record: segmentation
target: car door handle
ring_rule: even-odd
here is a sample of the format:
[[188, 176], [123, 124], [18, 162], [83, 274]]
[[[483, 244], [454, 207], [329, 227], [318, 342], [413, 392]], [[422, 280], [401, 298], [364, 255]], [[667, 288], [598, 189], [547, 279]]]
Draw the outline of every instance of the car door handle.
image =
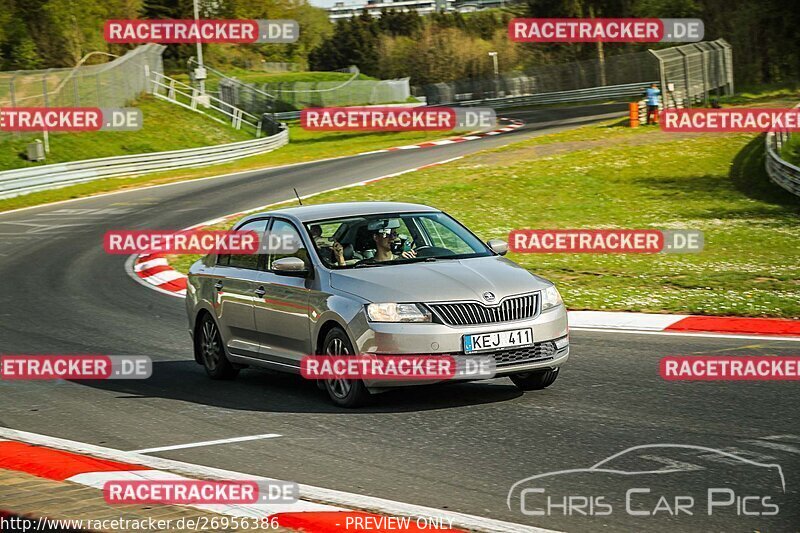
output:
[[216, 282], [214, 286], [216, 290], [221, 290], [223, 286], [223, 282], [220, 280]]
[[266, 292], [265, 288], [262, 286], [261, 286], [254, 290], [255, 295], [259, 297], [260, 298], [264, 296]]

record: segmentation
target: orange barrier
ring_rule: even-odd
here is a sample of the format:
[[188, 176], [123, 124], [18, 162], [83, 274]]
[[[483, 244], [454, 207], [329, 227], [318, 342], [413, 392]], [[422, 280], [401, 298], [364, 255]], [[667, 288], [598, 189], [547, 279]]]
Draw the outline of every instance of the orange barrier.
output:
[[639, 113], [639, 106], [638, 102], [630, 102], [629, 105], [629, 111], [630, 127], [634, 128], [640, 126]]

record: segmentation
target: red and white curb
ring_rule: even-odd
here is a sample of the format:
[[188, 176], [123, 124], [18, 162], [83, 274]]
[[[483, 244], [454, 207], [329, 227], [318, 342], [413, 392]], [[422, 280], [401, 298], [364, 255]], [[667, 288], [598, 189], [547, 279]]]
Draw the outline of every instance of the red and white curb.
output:
[[[610, 330], [653, 333], [668, 333], [689, 335], [696, 334], [710, 334], [748, 336], [755, 338], [777, 338], [783, 340], [800, 340], [800, 320], [765, 318], [731, 317], [638, 313], [630, 312], [568, 311], [570, 329], [606, 331]], [[162, 255], [143, 255], [129, 257], [129, 264], [136, 279], [148, 287], [176, 297], [185, 297], [187, 277], [171, 267]], [[239, 213], [193, 226], [191, 229], [215, 224], [242, 216], [248, 213]], [[362, 185], [380, 178], [351, 186]]]
[[[408, 531], [412, 532], [445, 530], [455, 533], [470, 531], [489, 533], [558, 533], [549, 530], [465, 514], [300, 484], [300, 499], [292, 504], [184, 505], [186, 506], [229, 516], [259, 518], [275, 516], [280, 526], [312, 533], [331, 533], [343, 530], [348, 517], [370, 517], [375, 527], [357, 529], [364, 531], [384, 532]], [[0, 468], [22, 472], [57, 481], [74, 483], [101, 489], [106, 481], [169, 480], [196, 479], [276, 481], [268, 478], [161, 458], [6, 428], [0, 428]], [[411, 517], [408, 528], [398, 529], [397, 525], [380, 527], [380, 519], [387, 516]], [[440, 521], [441, 527], [417, 527], [414, 519], [421, 517]]]
[[516, 119], [512, 119], [500, 118], [499, 121], [508, 122], [508, 125], [497, 129], [483, 132], [478, 132], [473, 134], [434, 141], [429, 141], [416, 144], [387, 148], [363, 153], [358, 155], [392, 152], [393, 151], [417, 149], [466, 142], [480, 139], [489, 136], [499, 135], [505, 133], [518, 129], [524, 126], [524, 122]]
[[604, 330], [620, 330], [687, 334], [712, 333], [730, 335], [772, 336], [784, 339], [793, 339], [800, 340], [800, 320], [761, 318], [682, 315], [621, 312], [569, 311], [569, 324], [571, 329]]

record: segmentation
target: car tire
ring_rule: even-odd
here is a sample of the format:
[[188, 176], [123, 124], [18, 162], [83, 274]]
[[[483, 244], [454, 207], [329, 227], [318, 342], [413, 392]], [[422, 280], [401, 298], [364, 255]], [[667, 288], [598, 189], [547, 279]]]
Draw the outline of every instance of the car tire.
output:
[[202, 363], [209, 377], [216, 380], [234, 379], [239, 374], [239, 369], [233, 366], [227, 358], [224, 342], [218, 327], [214, 319], [210, 315], [205, 314], [196, 335], [196, 347]]
[[517, 387], [523, 391], [540, 390], [546, 388], [555, 382], [559, 373], [559, 368], [549, 369], [529, 372], [511, 375], [510, 378]]
[[[370, 394], [362, 380], [331, 379], [333, 380], [324, 380], [324, 387], [333, 403], [340, 407], [353, 408], [366, 404], [370, 398]], [[335, 327], [326, 334], [322, 344], [322, 355], [340, 356], [345, 355], [354, 355], [354, 349], [346, 333], [341, 328]]]

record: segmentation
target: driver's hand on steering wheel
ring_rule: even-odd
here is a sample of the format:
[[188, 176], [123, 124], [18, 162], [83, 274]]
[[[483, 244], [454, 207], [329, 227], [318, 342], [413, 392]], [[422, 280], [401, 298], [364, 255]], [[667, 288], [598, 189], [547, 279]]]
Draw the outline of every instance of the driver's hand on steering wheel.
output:
[[407, 259], [411, 258], [415, 258], [417, 256], [416, 251], [412, 249], [412, 250], [402, 252], [400, 257]]

